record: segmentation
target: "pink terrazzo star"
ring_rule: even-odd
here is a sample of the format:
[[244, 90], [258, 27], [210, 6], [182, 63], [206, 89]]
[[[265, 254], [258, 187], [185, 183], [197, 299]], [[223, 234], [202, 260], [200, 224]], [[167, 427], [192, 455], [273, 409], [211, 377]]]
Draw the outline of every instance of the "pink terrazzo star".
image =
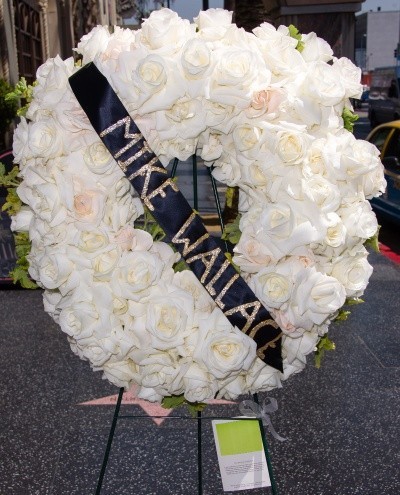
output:
[[[146, 414], [159, 426], [173, 410], [163, 408], [159, 403], [153, 403], [143, 399], [138, 398], [136, 394], [137, 392], [137, 386], [134, 385], [127, 391], [123, 395], [121, 404], [126, 405], [139, 405]], [[118, 399], [118, 394], [108, 396], [80, 403], [77, 405], [91, 406], [102, 405], [110, 405], [115, 406]], [[213, 405], [234, 404], [237, 402], [220, 399], [207, 400], [207, 404]]]

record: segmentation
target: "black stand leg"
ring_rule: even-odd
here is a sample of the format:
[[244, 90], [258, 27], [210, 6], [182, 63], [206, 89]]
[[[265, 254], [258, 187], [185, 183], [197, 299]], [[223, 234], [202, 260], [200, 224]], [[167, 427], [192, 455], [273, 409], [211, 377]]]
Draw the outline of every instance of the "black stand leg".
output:
[[115, 430], [118, 418], [120, 408], [122, 400], [124, 389], [120, 387], [118, 398], [115, 409], [111, 427], [105, 452], [99, 476], [96, 490], [95, 495], [100, 495], [101, 490], [104, 477], [107, 465], [112, 444]]
[[[258, 419], [260, 430], [264, 450], [266, 457], [267, 465], [271, 483], [272, 495], [279, 495], [277, 489], [274, 477], [271, 459], [269, 453], [266, 437], [265, 430], [262, 419]], [[259, 404], [258, 394], [256, 392], [253, 396], [254, 402], [257, 404]]]
[[202, 495], [203, 493], [202, 482], [202, 443], [201, 438], [202, 428], [202, 424], [201, 411], [197, 411], [197, 418], [198, 418], [197, 422], [198, 456], [198, 495]]

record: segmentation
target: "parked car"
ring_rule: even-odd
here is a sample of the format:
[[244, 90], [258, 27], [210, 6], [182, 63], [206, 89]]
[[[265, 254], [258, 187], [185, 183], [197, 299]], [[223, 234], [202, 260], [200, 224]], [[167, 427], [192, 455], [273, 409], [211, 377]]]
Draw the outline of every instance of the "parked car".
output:
[[400, 225], [400, 120], [396, 120], [379, 126], [372, 130], [366, 139], [374, 144], [381, 151], [381, 157], [385, 170], [385, 177], [387, 181], [387, 188], [384, 194], [377, 198], [373, 198], [371, 202], [373, 209], [384, 218]]
[[[9, 285], [13, 283], [8, 273], [14, 268], [16, 260], [15, 249], [13, 235], [10, 229], [10, 224], [11, 224], [9, 216], [4, 212], [1, 209], [6, 200], [7, 192], [6, 188], [0, 186], [0, 286]], [[8, 172], [13, 166], [13, 156], [11, 151], [0, 153], [0, 162], [4, 164]]]
[[372, 128], [376, 127], [377, 125], [395, 120], [400, 119], [400, 93], [399, 89], [400, 67], [384, 67], [376, 68], [372, 74], [371, 85], [368, 97], [368, 116]]

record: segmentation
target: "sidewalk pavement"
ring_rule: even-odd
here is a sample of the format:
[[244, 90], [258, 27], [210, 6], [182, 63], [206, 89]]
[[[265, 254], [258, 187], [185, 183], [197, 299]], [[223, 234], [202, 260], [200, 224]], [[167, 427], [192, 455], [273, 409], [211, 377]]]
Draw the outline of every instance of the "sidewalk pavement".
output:
[[[400, 491], [399, 467], [400, 463], [399, 397], [400, 375], [399, 315], [400, 267], [379, 254], [370, 257], [375, 272], [365, 295], [365, 304], [355, 307], [347, 322], [333, 326], [330, 334], [336, 345], [336, 351], [327, 354], [321, 369], [315, 369], [310, 358], [307, 369], [291, 379], [280, 389], [260, 396], [261, 401], [268, 395], [278, 399], [279, 409], [271, 417], [275, 430], [289, 440], [280, 442], [267, 433], [279, 495], [398, 495]], [[1, 316], [0, 379], [1, 413], [0, 446], [0, 495], [94, 495], [114, 409], [107, 396], [118, 394], [118, 389], [101, 379], [100, 374], [91, 371], [89, 365], [72, 354], [65, 335], [42, 309], [42, 291], [4, 290], [0, 292]], [[151, 419], [119, 419], [101, 495], [197, 495], [197, 464], [196, 421], [189, 419], [167, 419], [159, 425]], [[223, 494], [209, 420], [203, 420], [203, 451], [204, 495]], [[207, 415], [235, 416], [239, 414], [238, 405], [219, 405], [208, 406]], [[122, 405], [121, 414], [145, 414], [139, 404]], [[258, 495], [270, 493], [264, 489], [236, 493]], [[101, 398], [103, 405], [80, 405], [85, 402]]]

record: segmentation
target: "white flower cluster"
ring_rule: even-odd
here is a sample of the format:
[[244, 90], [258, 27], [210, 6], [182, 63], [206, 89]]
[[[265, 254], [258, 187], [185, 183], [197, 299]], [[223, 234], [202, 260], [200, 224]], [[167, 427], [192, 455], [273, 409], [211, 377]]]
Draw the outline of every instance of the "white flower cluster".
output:
[[225, 184], [240, 187], [241, 237], [233, 258], [243, 276], [283, 329], [283, 374], [258, 360], [254, 341], [231, 325], [190, 271], [174, 272], [173, 267], [179, 257], [166, 243], [154, 242], [150, 234], [137, 228], [137, 219], [143, 212], [141, 203], [86, 118], [68, 84], [68, 77], [78, 70], [72, 59], [51, 58], [38, 71], [33, 103], [15, 132], [14, 155], [23, 179], [17, 191], [25, 206], [12, 222], [15, 231], [28, 231], [32, 244], [29, 260], [31, 275], [44, 290], [44, 307], [67, 335], [73, 351], [117, 386], [140, 385], [139, 396], [157, 402], [165, 396], [184, 394], [188, 401], [202, 401], [216, 396], [234, 398], [242, 393], [269, 390], [305, 366], [305, 356], [312, 351], [347, 298], [362, 295], [372, 271], [363, 243], [377, 232], [377, 224], [367, 199], [382, 193], [385, 183], [377, 148], [356, 138], [344, 128], [343, 110], [350, 107], [349, 98], [361, 94], [360, 72], [347, 58], [335, 59], [328, 44], [314, 34], [302, 35], [303, 51], [296, 49], [298, 42], [283, 25], [277, 29], [266, 23], [248, 33], [231, 23], [231, 13], [217, 8], [200, 13], [193, 24], [167, 9], [154, 12], [136, 32], [116, 27], [111, 35], [107, 27], [98, 26], [82, 39], [77, 48], [85, 64], [93, 61], [108, 80], [164, 165], [175, 157], [183, 161], [196, 152], [208, 166], [214, 165], [214, 176]]

